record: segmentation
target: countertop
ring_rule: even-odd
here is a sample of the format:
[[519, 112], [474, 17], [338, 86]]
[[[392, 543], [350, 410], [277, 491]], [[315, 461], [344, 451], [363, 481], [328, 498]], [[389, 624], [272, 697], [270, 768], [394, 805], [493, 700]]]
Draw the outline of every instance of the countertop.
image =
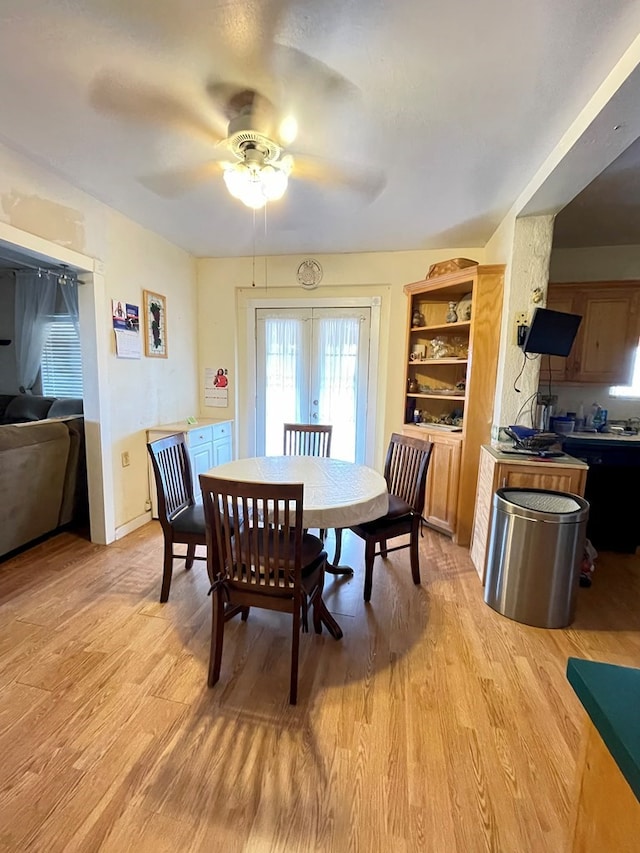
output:
[[234, 420], [230, 418], [209, 419], [211, 418], [200, 418], [193, 424], [186, 423], [186, 420], [149, 427], [147, 431], [158, 431], [170, 433], [187, 432], [213, 424], [230, 423]]
[[605, 443], [607, 446], [622, 447], [631, 447], [636, 446], [640, 448], [640, 434], [634, 434], [624, 435], [615, 433], [574, 432], [561, 435], [561, 442], [566, 443], [574, 442], [589, 446], [601, 446]]
[[636, 797], [640, 802], [640, 669], [574, 658], [568, 658], [567, 677], [595, 727]]
[[580, 469], [588, 469], [588, 464], [581, 460], [566, 454], [560, 456], [548, 457], [541, 457], [534, 454], [522, 453], [504, 453], [504, 447], [508, 448], [509, 444], [500, 442], [493, 445], [482, 445], [497, 461], [509, 464], [516, 464], [529, 465], [533, 464], [550, 465], [556, 464], [566, 467], [574, 467]]

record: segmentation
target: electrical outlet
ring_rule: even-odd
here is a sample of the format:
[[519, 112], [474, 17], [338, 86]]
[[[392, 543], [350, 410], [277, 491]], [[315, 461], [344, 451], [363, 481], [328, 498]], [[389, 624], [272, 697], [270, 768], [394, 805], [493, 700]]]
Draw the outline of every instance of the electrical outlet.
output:
[[128, 451], [124, 451], [121, 455], [121, 459], [122, 467], [128, 467], [130, 464], [130, 456]]

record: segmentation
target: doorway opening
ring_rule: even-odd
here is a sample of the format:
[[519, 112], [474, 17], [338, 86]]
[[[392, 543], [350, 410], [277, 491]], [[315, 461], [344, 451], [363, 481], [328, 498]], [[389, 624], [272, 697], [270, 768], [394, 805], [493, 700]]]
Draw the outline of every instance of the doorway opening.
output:
[[277, 455], [283, 453], [283, 424], [287, 422], [329, 424], [333, 426], [332, 457], [371, 465], [375, 437], [375, 418], [369, 416], [376, 406], [380, 297], [364, 299], [256, 300], [252, 306], [254, 352], [252, 360], [253, 384], [255, 388], [255, 451], [257, 455]]

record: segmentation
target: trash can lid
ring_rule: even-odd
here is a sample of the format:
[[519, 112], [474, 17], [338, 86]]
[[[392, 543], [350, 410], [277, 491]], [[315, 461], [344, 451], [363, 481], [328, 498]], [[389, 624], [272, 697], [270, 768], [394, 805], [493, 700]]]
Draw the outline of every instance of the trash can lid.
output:
[[576, 512], [582, 508], [572, 495], [542, 491], [519, 491], [507, 489], [502, 489], [502, 497], [519, 506], [526, 508], [549, 513], [565, 513]]
[[505, 487], [497, 490], [494, 497], [494, 505], [507, 513], [550, 522], [563, 523], [580, 521], [588, 515], [589, 505], [582, 497], [567, 493], [542, 489], [512, 488]]

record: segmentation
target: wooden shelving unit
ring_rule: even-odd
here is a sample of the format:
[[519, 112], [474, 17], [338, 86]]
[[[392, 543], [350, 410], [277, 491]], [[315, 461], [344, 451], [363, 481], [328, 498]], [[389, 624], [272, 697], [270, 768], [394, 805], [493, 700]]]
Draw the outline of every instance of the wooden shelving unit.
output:
[[[430, 466], [424, 517], [436, 528], [453, 535], [458, 544], [469, 545], [471, 536], [480, 446], [490, 440], [499, 347], [503, 289], [504, 267], [476, 265], [453, 273], [406, 285], [404, 290], [407, 295], [407, 361], [405, 369], [405, 394], [404, 429], [407, 433], [434, 441], [434, 450]], [[413, 422], [416, 409], [427, 422], [446, 418], [459, 420], [462, 432], [447, 432], [428, 425], [416, 426]], [[464, 299], [464, 305], [471, 303], [471, 316], [451, 323], [446, 321], [450, 302], [458, 304]], [[423, 315], [424, 324], [411, 326], [415, 311]], [[414, 357], [421, 349], [426, 357]], [[457, 385], [464, 393], [453, 393]], [[443, 357], [433, 357], [442, 352]]]

